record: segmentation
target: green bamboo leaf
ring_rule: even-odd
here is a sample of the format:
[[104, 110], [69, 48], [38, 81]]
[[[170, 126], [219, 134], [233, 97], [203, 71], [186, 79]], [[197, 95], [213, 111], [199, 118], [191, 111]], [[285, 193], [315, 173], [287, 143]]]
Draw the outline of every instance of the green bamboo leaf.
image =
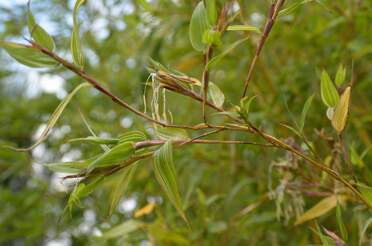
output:
[[225, 98], [224, 94], [218, 86], [212, 82], [210, 82], [209, 85], [208, 95], [212, 101], [215, 106], [220, 107], [224, 104]]
[[321, 96], [324, 103], [325, 104], [330, 107], [335, 107], [339, 101], [339, 95], [336, 88], [333, 83], [328, 74], [324, 69], [321, 76]]
[[47, 123], [45, 128], [36, 142], [31, 146], [27, 148], [23, 148], [15, 149], [18, 151], [28, 151], [33, 149], [39, 145], [41, 143], [47, 138], [51, 130], [54, 126], [63, 112], [66, 107], [76, 93], [81, 89], [90, 86], [90, 84], [86, 82], [81, 84], [74, 89], [70, 94], [66, 96], [58, 106], [49, 119]]
[[314, 96], [315, 95], [311, 95], [306, 101], [303, 108], [301, 115], [299, 127], [301, 133], [303, 131], [305, 124], [306, 117], [313, 100]]
[[49, 50], [53, 51], [55, 48], [55, 44], [53, 39], [42, 27], [37, 24], [33, 15], [31, 11], [31, 1], [29, 1], [28, 4], [28, 9], [27, 13], [28, 19], [28, 29], [31, 36], [35, 41], [37, 43], [43, 47], [48, 49]]
[[253, 101], [256, 97], [257, 96], [254, 96], [250, 98], [246, 97], [244, 97], [240, 102], [240, 113], [244, 118], [248, 120], [248, 116], [250, 111], [250, 106]]
[[295, 3], [294, 3], [288, 7], [283, 9], [280, 11], [279, 12], [278, 17], [282, 17], [288, 15], [292, 13], [299, 7], [304, 4], [314, 1], [315, 0], [301, 0], [303, 1], [299, 1]]
[[244, 38], [242, 39], [237, 41], [232, 44], [225, 49], [224, 48], [223, 52], [217, 55], [211, 59], [208, 63], [208, 68], [211, 68], [215, 66], [227, 55], [232, 51], [238, 46], [245, 41], [249, 39], [248, 38]]
[[155, 131], [156, 136], [160, 139], [165, 140], [185, 140], [189, 139], [189, 137], [187, 131], [184, 129], [168, 128], [156, 126], [154, 129]]
[[346, 88], [346, 89], [342, 95], [335, 109], [332, 120], [332, 126], [335, 128], [338, 133], [342, 132], [346, 124], [348, 112], [349, 112], [349, 105], [350, 99], [351, 87], [350, 86]]
[[207, 12], [208, 20], [210, 25], [215, 25], [217, 22], [217, 9], [216, 0], [204, 0], [204, 2]]
[[115, 146], [111, 149], [103, 154], [88, 166], [88, 170], [90, 171], [97, 167], [110, 166], [121, 163], [122, 162], [131, 157], [135, 152], [135, 147], [133, 142], [124, 142]]
[[227, 27], [227, 31], [250, 31], [255, 32], [259, 34], [261, 34], [261, 33], [260, 29], [254, 26], [250, 25], [231, 25]]
[[178, 188], [177, 177], [175, 166], [173, 160], [173, 156], [172, 143], [168, 140], [164, 145], [155, 152], [154, 157], [154, 172], [157, 180], [161, 186], [166, 195], [183, 219], [187, 222], [186, 217], [182, 209], [182, 203]]
[[127, 167], [126, 167], [121, 170], [116, 174], [115, 174], [113, 178], [117, 178], [118, 180], [114, 186], [112, 192], [110, 196], [110, 203], [109, 214], [111, 215], [116, 208], [126, 190], [127, 190], [128, 186], [132, 179], [136, 170], [137, 165], [133, 164]]
[[351, 144], [349, 148], [350, 152], [350, 159], [352, 164], [360, 168], [363, 168], [365, 165], [362, 157], [360, 156], [352, 145]]
[[361, 183], [357, 183], [358, 189], [361, 193], [363, 197], [367, 200], [370, 205], [372, 205], [372, 187], [366, 185]]
[[367, 230], [372, 223], [372, 218], [369, 218], [365, 223], [363, 226], [361, 232], [360, 230], [359, 242], [359, 246], [362, 246], [363, 244], [365, 234], [367, 231]]
[[137, 230], [143, 227], [145, 225], [141, 222], [136, 220], [129, 220], [119, 225], [114, 227], [103, 233], [101, 238], [104, 239], [110, 239], [120, 237], [124, 237], [128, 235], [128, 234]]
[[336, 214], [336, 218], [339, 230], [341, 234], [343, 240], [347, 241], [348, 239], [348, 235], [346, 227], [342, 219], [342, 210], [340, 204], [337, 205]]
[[127, 141], [136, 142], [145, 141], [147, 139], [146, 135], [142, 132], [138, 131], [131, 131], [127, 132], [118, 136], [120, 144], [122, 142], [129, 142]]
[[0, 47], [4, 48], [7, 53], [13, 58], [20, 63], [29, 67], [38, 68], [51, 67], [55, 67], [58, 63], [53, 59], [46, 55], [42, 53], [38, 50], [32, 47], [21, 44], [11, 42], [1, 41], [0, 39]]
[[200, 1], [194, 10], [190, 21], [189, 30], [189, 37], [192, 45], [194, 49], [201, 52], [205, 50], [206, 46], [206, 45], [203, 41], [203, 36], [204, 34], [210, 27], [208, 23], [207, 11], [206, 10], [203, 2], [201, 1]]
[[44, 164], [45, 167], [54, 172], [68, 173], [72, 174], [79, 173], [83, 170], [87, 168], [91, 162], [92, 162], [98, 157], [94, 157], [89, 159], [81, 161], [66, 162], [52, 163]]
[[337, 71], [335, 78], [335, 82], [336, 86], [340, 86], [345, 82], [346, 74], [346, 68], [341, 64], [340, 64]]
[[71, 193], [68, 200], [66, 209], [67, 208], [71, 211], [73, 206], [79, 206], [80, 202], [81, 199], [86, 197], [90, 195], [99, 184], [104, 180], [104, 176], [97, 176], [99, 177], [90, 178], [86, 178], [77, 184], [74, 189]]
[[84, 60], [81, 49], [81, 45], [79, 35], [78, 16], [77, 18], [78, 11], [81, 5], [85, 3], [85, 0], [77, 0], [74, 7], [73, 14], [73, 29], [72, 33], [70, 46], [73, 59], [74, 63], [81, 68], [84, 67]]
[[84, 138], [77, 138], [69, 140], [69, 142], [82, 142], [94, 144], [100, 144], [98, 145], [105, 144], [117, 144], [119, 141], [119, 139], [113, 138], [103, 138], [91, 136]]

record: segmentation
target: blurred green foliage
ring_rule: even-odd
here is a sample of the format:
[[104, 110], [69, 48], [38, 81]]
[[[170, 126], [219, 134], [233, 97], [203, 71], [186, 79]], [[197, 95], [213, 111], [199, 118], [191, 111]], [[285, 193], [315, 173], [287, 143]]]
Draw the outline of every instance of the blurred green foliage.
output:
[[[5, 147], [0, 147], [0, 245], [70, 245], [203, 245], [296, 245], [323, 244], [314, 220], [299, 226], [293, 225], [297, 217], [322, 199], [310, 193], [316, 189], [307, 180], [315, 177], [314, 170], [297, 158], [291, 171], [279, 166], [289, 164], [294, 157], [279, 150], [243, 145], [191, 145], [174, 151], [174, 160], [179, 178], [179, 186], [184, 208], [191, 224], [189, 229], [161, 190], [152, 170], [152, 160], [141, 161], [117, 210], [109, 217], [111, 182], [105, 182], [66, 216], [64, 211], [72, 185], [44, 167], [44, 163], [84, 159], [97, 155], [102, 150], [92, 145], [68, 142], [69, 139], [90, 136], [79, 112], [83, 114], [96, 134], [105, 137], [115, 137], [131, 129], [145, 132], [151, 124], [114, 104], [105, 96], [91, 89], [81, 91], [70, 103], [47, 140], [33, 151], [25, 153], [15, 152]], [[333, 79], [340, 63], [346, 66], [346, 83], [354, 78], [350, 119], [343, 139], [355, 162], [352, 175], [340, 156], [334, 165], [345, 176], [352, 176], [355, 181], [372, 186], [371, 122], [372, 74], [372, 33], [370, 29], [372, 2], [357, 0], [317, 0], [301, 5], [289, 14], [279, 18], [272, 31], [257, 65], [248, 94], [257, 97], [250, 106], [250, 121], [289, 143], [302, 141], [295, 134], [280, 124], [295, 126], [293, 119], [299, 121], [304, 103], [312, 94], [316, 94], [308, 113], [303, 133], [325, 162], [336, 153], [332, 153], [332, 140], [326, 141], [324, 136], [336, 138], [320, 96], [320, 75], [325, 69]], [[178, 0], [124, 0], [88, 0], [79, 13], [81, 39], [86, 71], [117, 95], [140, 109], [144, 109], [142, 98], [151, 58], [172, 69], [200, 79], [204, 67], [202, 54], [193, 50], [188, 36], [189, 20], [198, 1]], [[60, 66], [52, 69], [31, 69], [16, 63], [1, 49], [0, 73], [0, 144], [26, 148], [35, 141], [35, 137], [59, 103], [62, 97], [83, 81]], [[248, 36], [248, 40], [229, 52], [211, 71], [211, 79], [225, 94], [227, 109], [239, 104], [244, 80], [259, 37], [255, 32], [227, 31], [222, 38], [222, 44], [214, 52], [218, 54], [235, 42]], [[74, 1], [35, 1], [31, 4], [35, 18], [55, 39], [57, 53], [70, 59], [69, 44], [72, 27], [72, 12]], [[0, 4], [0, 40], [20, 40], [27, 35], [26, 3]], [[363, 205], [351, 200], [343, 204], [342, 217], [349, 235], [347, 245], [358, 245], [363, 227], [371, 214]], [[196, 124], [202, 121], [200, 105], [180, 95], [167, 93], [167, 103], [176, 124]], [[233, 6], [236, 12], [240, 7], [241, 13], [233, 22], [237, 25], [246, 24], [263, 28], [270, 1], [240, 1]], [[316, 220], [318, 224], [340, 235], [335, 209]], [[258, 137], [236, 132], [218, 134], [219, 139], [232, 140], [260, 141]], [[134, 213], [150, 203], [156, 203], [155, 208], [139, 218], [134, 218]], [[104, 240], [100, 235], [123, 223], [118, 237], [114, 232]], [[362, 243], [367, 244], [372, 232], [368, 226]], [[64, 81], [56, 90], [47, 89], [58, 80]], [[321, 186], [331, 184], [329, 177], [322, 177]], [[287, 0], [284, 8], [301, 1]], [[213, 122], [220, 123], [221, 117], [210, 116]], [[323, 189], [324, 194], [343, 188], [336, 186], [333, 190]]]

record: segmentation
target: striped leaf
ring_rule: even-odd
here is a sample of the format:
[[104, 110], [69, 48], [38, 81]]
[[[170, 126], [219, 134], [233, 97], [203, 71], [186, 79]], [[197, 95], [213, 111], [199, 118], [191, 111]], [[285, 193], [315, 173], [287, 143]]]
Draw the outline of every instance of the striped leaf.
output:
[[126, 167], [121, 170], [116, 174], [115, 173], [114, 179], [115, 177], [118, 179], [115, 184], [113, 188], [112, 192], [110, 196], [110, 203], [109, 214], [111, 215], [116, 208], [126, 190], [127, 190], [128, 186], [131, 181], [136, 170], [137, 165], [133, 165]]
[[173, 160], [173, 156], [172, 143], [168, 140], [162, 147], [155, 152], [154, 157], [154, 172], [157, 180], [168, 198], [174, 206], [184, 220], [187, 221], [186, 217], [182, 209], [182, 203], [178, 188], [177, 180], [177, 176]]
[[189, 30], [189, 35], [190, 41], [194, 49], [201, 52], [205, 50], [206, 49], [206, 45], [203, 41], [203, 36], [204, 34], [209, 28], [207, 12], [204, 5], [203, 1], [200, 1], [194, 10], [190, 21]]
[[108, 151], [104, 153], [94, 161], [88, 166], [88, 170], [90, 171], [97, 167], [112, 166], [120, 163], [131, 157], [135, 152], [135, 147], [133, 143], [134, 142], [125, 142], [117, 145]]
[[42, 27], [37, 24], [33, 15], [31, 11], [31, 1], [29, 1], [28, 4], [28, 9], [27, 13], [28, 21], [28, 29], [31, 36], [34, 40], [37, 43], [43, 47], [48, 49], [49, 50], [53, 51], [55, 48], [55, 44], [53, 39]]
[[333, 83], [328, 74], [326, 71], [323, 71], [321, 77], [321, 97], [325, 105], [326, 105], [329, 107], [335, 107], [339, 101], [339, 95], [336, 88]]
[[27, 148], [25, 148], [15, 149], [18, 151], [28, 151], [33, 149], [36, 147], [45, 140], [48, 136], [51, 130], [57, 122], [59, 118], [68, 104], [76, 93], [81, 89], [90, 86], [90, 84], [88, 83], [82, 83], [73, 90], [70, 94], [66, 96], [58, 106], [49, 119], [45, 128], [36, 142], [31, 146]]
[[72, 33], [70, 46], [73, 59], [74, 63], [78, 66], [82, 68], [84, 67], [84, 60], [81, 49], [81, 45], [79, 35], [78, 16], [77, 18], [78, 11], [81, 5], [84, 4], [85, 0], [77, 0], [74, 7], [73, 14], [73, 29]]
[[36, 68], [55, 67], [57, 64], [57, 62], [48, 56], [42, 53], [38, 50], [32, 47], [17, 43], [11, 42], [1, 41], [0, 39], [0, 47], [4, 48], [5, 51], [13, 58], [20, 63], [24, 65], [29, 67]]

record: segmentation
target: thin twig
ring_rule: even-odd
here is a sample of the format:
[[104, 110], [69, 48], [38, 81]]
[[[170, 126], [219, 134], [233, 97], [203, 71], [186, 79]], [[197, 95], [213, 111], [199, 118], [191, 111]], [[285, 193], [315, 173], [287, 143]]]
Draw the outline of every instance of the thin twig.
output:
[[244, 87], [243, 96], [241, 97], [245, 97], [247, 92], [248, 86], [252, 78], [254, 69], [262, 50], [264, 45], [265, 45], [267, 39], [274, 24], [277, 16], [280, 10], [283, 5], [285, 0], [275, 0], [275, 2], [271, 4], [271, 5], [268, 17], [261, 38], [259, 42], [256, 50], [255, 55], [249, 67], [248, 74], [244, 83]]

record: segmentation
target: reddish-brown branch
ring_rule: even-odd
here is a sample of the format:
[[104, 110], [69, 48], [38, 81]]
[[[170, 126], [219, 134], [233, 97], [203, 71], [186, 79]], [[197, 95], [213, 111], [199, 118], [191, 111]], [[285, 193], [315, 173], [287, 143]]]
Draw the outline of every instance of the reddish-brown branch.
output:
[[254, 69], [259, 57], [268, 37], [273, 26], [275, 22], [277, 16], [280, 10], [283, 5], [285, 0], [277, 0], [271, 5], [268, 17], [260, 40], [257, 47], [254, 57], [249, 66], [248, 74], [244, 83], [244, 87], [243, 96], [241, 97], [245, 97], [246, 95], [249, 84], [252, 78]]

